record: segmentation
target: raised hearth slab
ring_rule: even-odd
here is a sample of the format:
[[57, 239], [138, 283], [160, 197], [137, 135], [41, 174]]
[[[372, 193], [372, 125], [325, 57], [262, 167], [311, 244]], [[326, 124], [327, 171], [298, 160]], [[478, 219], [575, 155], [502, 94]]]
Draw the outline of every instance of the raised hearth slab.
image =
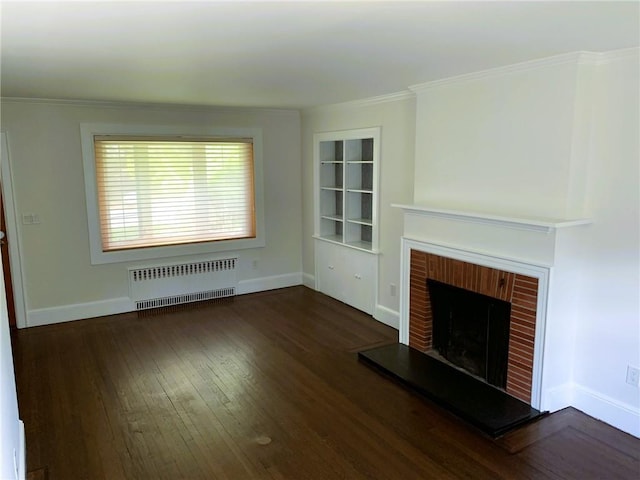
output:
[[501, 436], [511, 430], [537, 419], [545, 414], [533, 408], [526, 403], [457, 369], [406, 345], [398, 343], [359, 352], [358, 356], [361, 361], [389, 375], [413, 391], [428, 398], [494, 438]]

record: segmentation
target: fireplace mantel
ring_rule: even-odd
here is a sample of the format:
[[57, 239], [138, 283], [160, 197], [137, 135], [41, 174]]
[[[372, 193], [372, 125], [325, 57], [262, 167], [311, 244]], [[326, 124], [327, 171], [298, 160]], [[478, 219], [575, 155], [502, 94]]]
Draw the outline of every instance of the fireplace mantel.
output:
[[468, 222], [492, 224], [500, 227], [523, 229], [549, 233], [555, 229], [573, 227], [592, 223], [592, 220], [587, 218], [571, 219], [564, 219], [524, 216], [511, 216], [464, 210], [437, 207], [422, 205], [414, 205], [392, 204], [393, 207], [401, 208], [406, 213], [435, 217]]

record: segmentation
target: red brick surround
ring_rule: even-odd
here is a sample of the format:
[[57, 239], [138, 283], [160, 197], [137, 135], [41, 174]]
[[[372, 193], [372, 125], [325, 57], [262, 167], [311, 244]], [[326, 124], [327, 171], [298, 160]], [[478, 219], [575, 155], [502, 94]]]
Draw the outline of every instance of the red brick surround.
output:
[[409, 346], [425, 352], [432, 348], [432, 318], [429, 294], [425, 283], [428, 278], [503, 300], [511, 302], [511, 310], [506, 392], [530, 404], [533, 369], [533, 359], [538, 287], [538, 279], [531, 277], [469, 263], [416, 250], [411, 250], [410, 271]]

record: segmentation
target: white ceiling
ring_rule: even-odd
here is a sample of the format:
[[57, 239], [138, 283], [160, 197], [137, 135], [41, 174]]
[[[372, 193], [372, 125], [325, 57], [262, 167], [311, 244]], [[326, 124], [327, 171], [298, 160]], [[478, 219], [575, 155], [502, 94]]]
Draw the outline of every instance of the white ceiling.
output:
[[607, 51], [640, 45], [640, 2], [454, 2], [450, 1], [376, 2], [227, 2], [211, 1], [189, 2], [12, 2], [2, 0], [1, 5], [1, 94], [5, 97], [27, 97], [215, 105], [301, 108], [366, 98], [404, 91], [408, 86], [457, 75], [573, 51]]

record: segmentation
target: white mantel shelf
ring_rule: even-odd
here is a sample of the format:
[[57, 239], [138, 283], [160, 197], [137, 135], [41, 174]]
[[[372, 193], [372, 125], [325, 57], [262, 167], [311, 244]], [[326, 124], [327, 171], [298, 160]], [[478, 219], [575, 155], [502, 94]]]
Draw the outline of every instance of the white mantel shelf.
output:
[[548, 233], [556, 229], [592, 224], [592, 219], [562, 219], [538, 217], [520, 216], [511, 216], [492, 214], [484, 212], [477, 212], [443, 208], [423, 205], [414, 205], [392, 204], [393, 207], [401, 208], [406, 213], [470, 222], [493, 224], [497, 226], [522, 229], [545, 232]]

